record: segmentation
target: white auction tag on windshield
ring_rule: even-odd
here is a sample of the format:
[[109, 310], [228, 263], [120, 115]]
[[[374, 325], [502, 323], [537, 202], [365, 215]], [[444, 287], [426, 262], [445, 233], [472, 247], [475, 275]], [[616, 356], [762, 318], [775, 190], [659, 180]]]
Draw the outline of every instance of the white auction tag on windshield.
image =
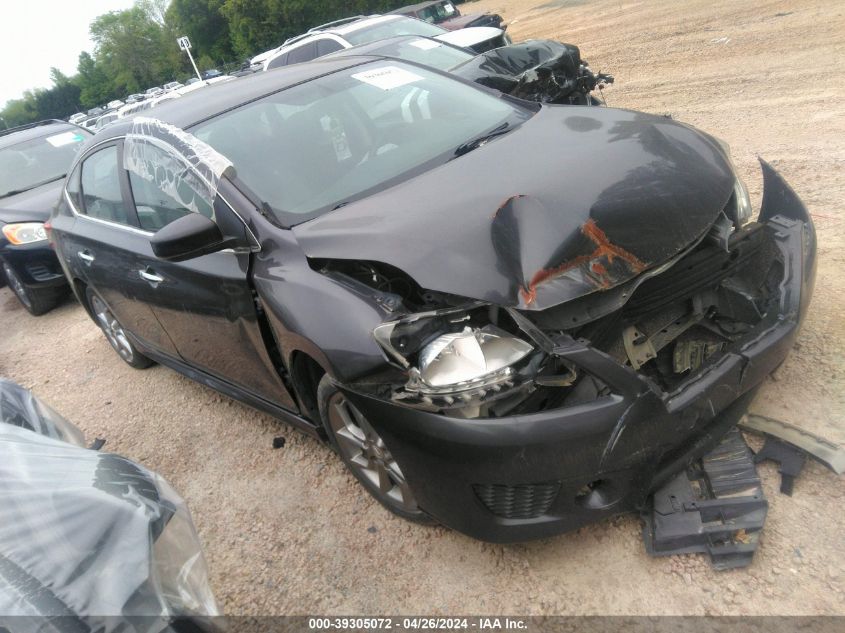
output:
[[388, 90], [415, 82], [423, 79], [422, 77], [404, 69], [394, 66], [385, 66], [376, 69], [358, 73], [352, 75], [352, 77], [360, 81], [374, 86], [383, 90]]
[[424, 50], [429, 50], [440, 47], [442, 45], [439, 43], [431, 40], [423, 39], [419, 39], [413, 41], [409, 43], [410, 45], [418, 48]]
[[81, 134], [71, 131], [70, 131], [48, 137], [46, 137], [46, 141], [55, 147], [60, 147], [74, 143], [80, 142], [85, 139]]

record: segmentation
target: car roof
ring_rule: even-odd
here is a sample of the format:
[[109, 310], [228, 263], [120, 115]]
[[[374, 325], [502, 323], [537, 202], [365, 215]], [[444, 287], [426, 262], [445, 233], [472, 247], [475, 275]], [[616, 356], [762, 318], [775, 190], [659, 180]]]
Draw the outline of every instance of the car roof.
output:
[[57, 132], [63, 130], [79, 130], [81, 126], [58, 120], [45, 120], [0, 131], [0, 148], [8, 147], [28, 140], [45, 136], [53, 132]]
[[473, 52], [449, 42], [427, 36], [415, 35], [399, 35], [354, 46], [350, 48], [331, 53], [325, 57], [369, 56], [374, 57], [390, 57], [397, 60], [397, 57], [378, 52], [382, 49], [391, 45], [402, 42], [410, 42], [416, 40], [427, 40], [438, 45], [448, 47], [466, 53], [471, 56], [476, 55]]
[[321, 33], [333, 33], [341, 36], [385, 22], [393, 21], [407, 18], [409, 16], [395, 15], [375, 15], [373, 16], [368, 16], [347, 24], [313, 31], [313, 34]]
[[[332, 59], [318, 59], [305, 64], [298, 64], [280, 68], [270, 73], [257, 73], [229, 81], [212, 84], [200, 91], [196, 91], [158, 106], [149, 116], [182, 129], [186, 129], [222, 113], [300, 83], [341, 70], [382, 58], [374, 56], [367, 57], [348, 57]], [[131, 115], [108, 127], [96, 136], [98, 141], [125, 135], [131, 127]]]
[[400, 14], [406, 11], [417, 11], [419, 10], [435, 4], [439, 4], [445, 0], [428, 0], [429, 1], [404, 6], [394, 10], [389, 13], [394, 14]]

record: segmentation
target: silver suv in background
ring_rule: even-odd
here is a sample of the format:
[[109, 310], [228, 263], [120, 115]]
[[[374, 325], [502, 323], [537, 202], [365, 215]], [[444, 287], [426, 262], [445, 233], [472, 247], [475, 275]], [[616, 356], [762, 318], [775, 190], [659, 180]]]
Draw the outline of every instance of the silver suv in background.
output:
[[451, 31], [417, 19], [398, 15], [373, 15], [375, 16], [349, 18], [312, 28], [307, 33], [287, 40], [280, 48], [260, 54], [251, 63], [263, 62], [264, 70], [304, 62], [355, 46], [402, 35], [408, 35], [429, 37], [480, 53], [512, 43], [510, 39], [502, 29], [491, 27], [473, 27]]

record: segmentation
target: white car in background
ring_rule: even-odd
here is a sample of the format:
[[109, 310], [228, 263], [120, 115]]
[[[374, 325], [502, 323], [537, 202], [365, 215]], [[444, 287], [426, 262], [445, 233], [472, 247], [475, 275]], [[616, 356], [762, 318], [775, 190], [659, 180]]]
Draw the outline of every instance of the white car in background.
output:
[[162, 86], [163, 90], [168, 93], [181, 88], [184, 87], [183, 83], [176, 81], [166, 83]]
[[181, 94], [175, 91], [168, 93], [164, 93], [158, 97], [150, 98], [140, 102], [126, 105], [121, 108], [117, 111], [117, 118], [120, 119], [134, 115], [141, 111], [150, 109], [155, 107], [161, 103], [170, 100], [181, 97]]
[[68, 122], [73, 124], [77, 124], [86, 119], [87, 118], [87, 114], [81, 112], [77, 112], [68, 118]]
[[108, 102], [108, 103], [106, 107], [108, 110], [115, 110], [125, 105], [124, 101], [123, 101], [119, 99]]
[[262, 61], [265, 71], [282, 66], [309, 61], [322, 56], [358, 45], [398, 36], [409, 35], [429, 37], [480, 53], [510, 44], [511, 40], [502, 29], [491, 27], [472, 27], [451, 31], [414, 18], [398, 15], [373, 15], [375, 16], [349, 18], [312, 28], [307, 33], [287, 40], [282, 46], [255, 57], [251, 60], [252, 65]]
[[108, 125], [118, 120], [119, 119], [119, 115], [118, 111], [112, 111], [103, 115], [97, 119], [93, 129], [99, 130]]

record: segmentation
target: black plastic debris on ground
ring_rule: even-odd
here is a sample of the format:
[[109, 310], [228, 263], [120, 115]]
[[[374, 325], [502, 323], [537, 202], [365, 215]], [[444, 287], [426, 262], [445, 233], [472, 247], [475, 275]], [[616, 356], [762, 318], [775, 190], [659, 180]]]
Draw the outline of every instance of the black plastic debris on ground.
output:
[[767, 436], [763, 448], [757, 452], [754, 458], [755, 464], [768, 459], [778, 463], [781, 476], [780, 492], [791, 497], [793, 492], [794, 482], [801, 472], [807, 460], [807, 454], [800, 449], [778, 438]]
[[709, 553], [714, 568], [720, 570], [748, 566], [752, 560], [766, 516], [768, 507], [751, 451], [738, 430], [734, 427], [715, 449], [653, 494], [651, 501], [652, 507], [645, 510], [643, 536], [647, 550], [653, 557], [685, 553]]

